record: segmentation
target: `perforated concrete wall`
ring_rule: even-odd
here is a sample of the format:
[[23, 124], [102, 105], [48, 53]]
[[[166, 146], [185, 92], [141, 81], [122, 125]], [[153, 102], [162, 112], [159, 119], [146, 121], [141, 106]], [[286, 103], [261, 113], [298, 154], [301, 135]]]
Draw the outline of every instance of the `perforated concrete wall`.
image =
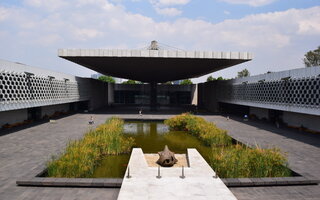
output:
[[226, 81], [216, 81], [199, 84], [199, 91], [198, 95], [199, 106], [214, 112], [219, 111], [219, 102], [228, 103], [260, 108], [286, 111], [320, 116], [320, 67], [310, 67], [308, 68], [304, 68], [266, 74], [242, 78], [234, 79]]
[[48, 105], [65, 103], [78, 101], [83, 100], [88, 100], [89, 96], [83, 89], [81, 95], [79, 91], [80, 83], [78, 82], [70, 82], [66, 80], [57, 80], [44, 77], [36, 76], [32, 76], [20, 73], [2, 71], [0, 74], [0, 111], [32, 107]]
[[289, 105], [293, 106], [310, 107], [319, 108], [320, 102], [320, 77], [308, 77], [304, 78], [289, 80], [281, 80], [268, 82], [252, 83], [246, 83], [234, 85], [231, 85], [231, 88], [226, 87], [224, 88], [228, 88], [228, 93], [222, 93], [224, 99], [229, 100], [236, 100], [253, 102], [260, 103], [265, 103]]
[[[315, 67], [311, 72], [309, 68], [304, 71], [310, 71], [310, 73], [292, 73], [296, 76], [290, 76], [290, 73], [278, 72], [277, 80], [271, 79], [266, 75], [261, 75], [252, 77], [248, 77], [244, 79], [239, 79], [228, 81], [221, 81], [217, 86], [219, 92], [217, 95], [220, 102], [230, 103], [250, 106], [280, 110], [302, 113], [309, 114], [320, 115], [320, 67]], [[300, 68], [296, 71], [302, 71]], [[286, 76], [278, 76], [282, 74]]]
[[18, 65], [16, 69], [14, 66], [8, 70], [8, 66], [9, 62], [1, 62], [0, 71], [0, 111], [4, 111], [20, 109], [32, 107], [60, 104], [74, 102], [78, 101], [89, 100], [90, 96], [88, 91], [89, 87], [87, 83], [88, 81], [84, 79], [76, 77], [70, 78], [70, 74], [65, 76], [69, 78], [53, 77], [48, 70], [46, 75], [41, 74], [37, 74], [37, 70], [30, 67], [22, 66], [29, 71], [21, 71], [19, 64], [12, 63]]

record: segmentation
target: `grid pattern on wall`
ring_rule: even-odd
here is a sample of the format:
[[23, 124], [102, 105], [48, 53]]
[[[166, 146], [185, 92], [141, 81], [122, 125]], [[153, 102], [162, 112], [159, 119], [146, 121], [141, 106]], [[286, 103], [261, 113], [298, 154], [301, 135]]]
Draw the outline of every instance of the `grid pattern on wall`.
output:
[[32, 106], [39, 106], [63, 103], [73, 102], [82, 100], [86, 100], [89, 98], [88, 93], [80, 82], [72, 82], [67, 79], [63, 80], [57, 80], [53, 77], [48, 76], [48, 77], [37, 76], [32, 74], [22, 73], [9, 72], [5, 71], [0, 71], [0, 103], [1, 107], [0, 110], [6, 110], [5, 106], [12, 103], [19, 104], [25, 104], [25, 107], [30, 107], [29, 104], [32, 103]]
[[305, 107], [312, 108], [320, 108], [320, 76], [315, 77], [309, 77], [293, 79], [283, 80], [270, 81], [266, 82], [262, 81], [253, 83], [249, 83], [245, 82], [241, 84], [230, 84], [230, 82], [227, 82], [220, 85], [219, 94], [221, 101], [242, 101], [266, 104], [293, 106]]

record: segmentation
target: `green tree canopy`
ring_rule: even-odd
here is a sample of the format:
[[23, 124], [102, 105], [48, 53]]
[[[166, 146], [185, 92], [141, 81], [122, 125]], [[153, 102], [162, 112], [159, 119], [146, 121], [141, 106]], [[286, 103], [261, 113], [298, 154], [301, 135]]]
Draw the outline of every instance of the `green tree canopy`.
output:
[[250, 76], [250, 72], [246, 69], [243, 70], [239, 72], [238, 73], [237, 77], [240, 78]]
[[229, 80], [227, 79], [226, 79], [220, 76], [218, 78], [214, 78], [210, 75], [211, 76], [207, 77], [207, 82], [218, 80]]
[[316, 50], [312, 51], [308, 51], [305, 55], [305, 58], [303, 60], [306, 67], [319, 66], [320, 66], [320, 45]]
[[217, 79], [215, 78], [213, 78], [211, 74], [210, 76], [207, 77], [207, 82], [214, 81]]
[[193, 84], [193, 82], [189, 79], [184, 79], [186, 80], [182, 80], [180, 84], [181, 85], [186, 85]]
[[111, 83], [115, 83], [115, 79], [113, 77], [109, 76], [107, 76], [103, 75], [99, 77], [98, 80]]
[[226, 80], [224, 78], [220, 76], [220, 77], [217, 78], [217, 80]]
[[134, 80], [129, 80], [122, 82], [122, 84], [142, 84], [142, 82]]

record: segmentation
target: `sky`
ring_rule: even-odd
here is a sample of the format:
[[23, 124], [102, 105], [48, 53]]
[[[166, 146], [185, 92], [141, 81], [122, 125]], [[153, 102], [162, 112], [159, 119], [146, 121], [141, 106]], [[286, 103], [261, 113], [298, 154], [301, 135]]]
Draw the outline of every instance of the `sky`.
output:
[[150, 41], [156, 40], [165, 48], [173, 47], [184, 50], [223, 51], [230, 51], [251, 52], [255, 56], [252, 61], [235, 66], [194, 79], [193, 82], [204, 82], [209, 75], [216, 77], [232, 78], [236, 76], [237, 72], [247, 68], [252, 75], [262, 74], [269, 71], [274, 72], [304, 67], [303, 60], [304, 55], [307, 51], [316, 49], [320, 44], [320, 0], [67, 0], [0, 0], [0, 59], [23, 63], [29, 65], [74, 75], [88, 77], [95, 72], [58, 57], [56, 52], [60, 48], [84, 48], [129, 49], [140, 49], [149, 45]]

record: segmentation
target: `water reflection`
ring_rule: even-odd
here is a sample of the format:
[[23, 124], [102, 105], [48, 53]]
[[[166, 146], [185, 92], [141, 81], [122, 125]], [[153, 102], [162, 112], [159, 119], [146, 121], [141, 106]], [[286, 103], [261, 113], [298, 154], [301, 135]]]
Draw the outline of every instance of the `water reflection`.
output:
[[154, 134], [152, 133], [159, 134], [163, 134], [169, 132], [169, 128], [164, 124], [160, 122], [126, 122], [124, 125], [124, 133], [127, 134]]

